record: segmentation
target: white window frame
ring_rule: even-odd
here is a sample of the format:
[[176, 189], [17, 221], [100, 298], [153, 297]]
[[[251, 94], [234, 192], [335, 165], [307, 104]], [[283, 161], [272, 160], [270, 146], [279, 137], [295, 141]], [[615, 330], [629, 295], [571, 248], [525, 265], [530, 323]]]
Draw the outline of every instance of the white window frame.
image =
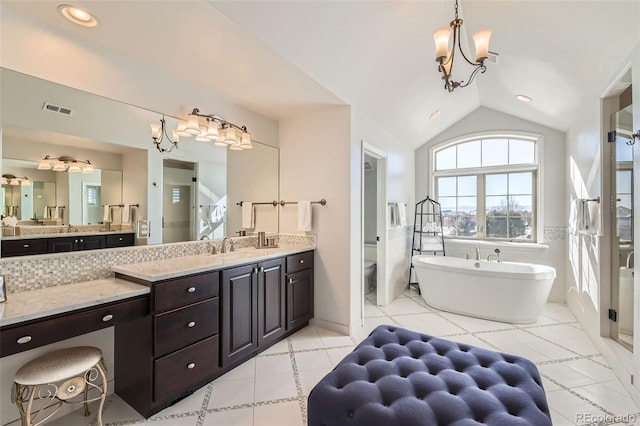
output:
[[[446, 238], [472, 241], [511, 242], [522, 244], [542, 244], [544, 237], [544, 193], [543, 183], [544, 169], [542, 160], [544, 151], [544, 138], [542, 134], [529, 132], [515, 131], [488, 131], [469, 134], [444, 141], [434, 145], [429, 149], [428, 166], [430, 181], [428, 186], [431, 194], [436, 194], [436, 178], [443, 177], [501, 173], [514, 173], [528, 171], [534, 171], [535, 175], [533, 193], [533, 202], [535, 206], [534, 228], [532, 236], [536, 240], [501, 239], [497, 238], [486, 238], [483, 228], [481, 233], [482, 237], [468, 237], [458, 236]], [[505, 138], [529, 140], [534, 143], [534, 158], [535, 164], [522, 164], [453, 169], [441, 171], [435, 170], [437, 152], [446, 148], [456, 145], [477, 140], [491, 138]], [[476, 209], [484, 208], [484, 184], [477, 194], [478, 205]]]

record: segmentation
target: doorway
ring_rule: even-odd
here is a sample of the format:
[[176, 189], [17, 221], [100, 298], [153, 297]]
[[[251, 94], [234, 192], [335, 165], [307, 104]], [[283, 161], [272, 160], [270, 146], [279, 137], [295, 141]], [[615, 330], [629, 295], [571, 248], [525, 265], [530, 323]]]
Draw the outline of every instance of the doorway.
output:
[[609, 140], [611, 145], [610, 150], [610, 192], [612, 200], [611, 224], [611, 269], [612, 305], [616, 315], [611, 327], [611, 337], [627, 348], [633, 351], [634, 317], [634, 243], [633, 237], [634, 229], [633, 216], [634, 194], [634, 168], [633, 163], [634, 149], [638, 149], [633, 143], [632, 132], [633, 120], [631, 96], [632, 87], [628, 86], [618, 97], [619, 105], [616, 112], [611, 114]]
[[163, 164], [162, 243], [187, 241], [195, 240], [195, 187], [196, 176], [195, 163], [164, 159]]
[[370, 303], [374, 305], [385, 305], [389, 304], [386, 274], [387, 218], [387, 154], [363, 141], [361, 155], [361, 195], [361, 250], [362, 254], [361, 295], [361, 320], [364, 325], [364, 317], [365, 303]]

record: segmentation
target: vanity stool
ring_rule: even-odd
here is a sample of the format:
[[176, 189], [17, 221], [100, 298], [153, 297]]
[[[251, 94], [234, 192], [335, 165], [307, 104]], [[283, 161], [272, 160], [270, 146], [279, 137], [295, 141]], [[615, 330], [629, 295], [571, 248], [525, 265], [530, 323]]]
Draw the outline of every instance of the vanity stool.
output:
[[550, 414], [539, 372], [532, 362], [522, 357], [493, 351], [422, 334], [394, 326], [383, 325], [378, 327], [313, 388], [308, 398], [308, 426], [330, 426], [457, 426], [482, 424], [493, 426], [552, 426]]
[[[64, 403], [84, 403], [84, 416], [89, 416], [88, 402], [100, 400], [97, 416], [98, 425], [103, 426], [102, 413], [107, 391], [106, 367], [100, 349], [93, 347], [73, 347], [49, 352], [27, 363], [18, 369], [15, 375], [11, 393], [12, 401], [16, 403], [20, 414], [22, 426], [36, 426], [44, 422], [56, 413]], [[100, 391], [100, 395], [89, 399], [88, 392], [91, 388]], [[34, 400], [38, 402], [39, 408], [34, 407]], [[41, 413], [43, 418], [35, 420]]]

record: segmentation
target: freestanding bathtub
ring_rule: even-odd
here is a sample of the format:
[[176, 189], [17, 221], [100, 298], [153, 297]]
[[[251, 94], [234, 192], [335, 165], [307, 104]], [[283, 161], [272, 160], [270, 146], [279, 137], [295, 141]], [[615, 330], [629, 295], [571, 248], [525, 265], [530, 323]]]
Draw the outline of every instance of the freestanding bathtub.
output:
[[509, 262], [493, 262], [452, 257], [419, 255], [412, 258], [422, 296], [428, 305], [446, 311], [481, 318], [512, 323], [525, 323], [534, 322], [541, 314], [556, 275], [555, 268], [543, 265]]

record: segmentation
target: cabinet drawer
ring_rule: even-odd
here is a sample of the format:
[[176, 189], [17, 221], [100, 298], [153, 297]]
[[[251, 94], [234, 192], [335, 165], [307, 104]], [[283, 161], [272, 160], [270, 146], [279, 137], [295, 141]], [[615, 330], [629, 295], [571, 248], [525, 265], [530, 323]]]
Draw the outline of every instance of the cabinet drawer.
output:
[[218, 298], [213, 298], [182, 308], [171, 311], [155, 316], [154, 320], [155, 340], [155, 356], [159, 357], [196, 342], [204, 338], [218, 333], [219, 321], [219, 311]]
[[42, 254], [47, 253], [47, 246], [46, 239], [24, 239], [20, 240], [2, 240], [2, 257], [37, 254]]
[[154, 300], [154, 311], [159, 312], [164, 311], [209, 298], [213, 297], [217, 297], [219, 289], [219, 272], [213, 272], [185, 277], [156, 284], [153, 286]]
[[106, 236], [106, 247], [111, 248], [129, 246], [134, 246], [134, 233], [125, 233], [123, 234], [115, 234]]
[[289, 256], [288, 255], [286, 262], [286, 268], [287, 273], [291, 273], [306, 269], [313, 267], [314, 254], [313, 250], [298, 254]]
[[6, 356], [72, 337], [115, 325], [124, 322], [143, 317], [149, 313], [148, 304], [148, 298], [144, 296], [136, 299], [111, 303], [68, 315], [63, 314], [44, 318], [25, 324], [10, 326], [0, 329], [0, 356]]
[[219, 343], [217, 335], [158, 359], [154, 363], [154, 400], [158, 401], [179, 394], [187, 388], [192, 385], [205, 380], [218, 369], [218, 351]]

